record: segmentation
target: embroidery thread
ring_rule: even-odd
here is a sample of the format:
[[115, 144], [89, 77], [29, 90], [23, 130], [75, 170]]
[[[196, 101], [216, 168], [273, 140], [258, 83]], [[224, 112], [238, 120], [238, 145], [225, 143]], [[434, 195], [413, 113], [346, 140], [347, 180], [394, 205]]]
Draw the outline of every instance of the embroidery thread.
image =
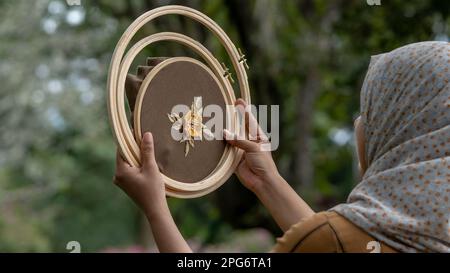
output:
[[208, 138], [212, 138], [213, 136], [212, 132], [203, 123], [202, 118], [203, 112], [202, 101], [202, 97], [194, 97], [194, 102], [192, 103], [190, 111], [189, 111], [181, 117], [178, 113], [173, 113], [167, 114], [169, 119], [172, 123], [172, 129], [177, 130], [182, 130], [182, 137], [180, 143], [185, 142], [185, 156], [186, 158], [190, 150], [190, 147], [194, 148], [195, 146], [194, 140], [198, 140], [202, 141], [204, 133]]

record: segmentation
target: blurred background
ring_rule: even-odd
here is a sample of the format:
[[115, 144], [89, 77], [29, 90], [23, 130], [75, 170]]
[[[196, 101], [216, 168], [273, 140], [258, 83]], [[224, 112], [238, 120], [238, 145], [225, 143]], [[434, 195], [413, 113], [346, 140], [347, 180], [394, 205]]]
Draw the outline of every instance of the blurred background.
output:
[[[326, 209], [344, 201], [352, 188], [359, 180], [353, 141], [353, 121], [359, 111], [359, 92], [371, 55], [379, 54], [409, 43], [428, 40], [448, 41], [450, 33], [450, 1], [432, 0], [381, 0], [381, 5], [374, 5], [377, 1], [355, 0], [214, 0], [202, 1], [132, 0], [128, 1], [84, 0], [0, 0], [0, 252], [67, 252], [66, 246], [69, 241], [79, 241], [82, 252], [152, 252], [156, 250], [149, 228], [142, 214], [112, 182], [114, 170], [115, 146], [109, 126], [105, 99], [107, 74], [111, 55], [119, 38], [130, 23], [144, 12], [161, 5], [180, 4], [195, 8], [213, 18], [247, 55], [250, 68], [248, 73], [254, 104], [280, 105], [280, 147], [274, 154], [279, 170], [301, 196], [316, 210]], [[222, 188], [207, 196], [193, 200], [169, 199], [172, 213], [183, 234], [196, 251], [216, 251], [251, 252], [268, 251], [281, 232], [254, 196], [233, 177]], [[184, 33], [203, 43], [221, 60], [230, 64], [224, 50], [214, 36], [196, 23], [176, 16], [166, 16], [143, 28], [133, 41], [158, 31], [175, 31]], [[136, 60], [135, 64], [143, 61], [146, 56], [190, 56], [190, 52], [177, 44], [163, 43], [147, 48]]]

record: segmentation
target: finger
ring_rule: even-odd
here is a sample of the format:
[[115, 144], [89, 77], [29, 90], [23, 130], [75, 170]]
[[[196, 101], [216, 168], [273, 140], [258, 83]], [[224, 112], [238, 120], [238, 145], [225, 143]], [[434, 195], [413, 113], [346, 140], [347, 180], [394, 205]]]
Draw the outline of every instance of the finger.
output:
[[235, 171], [236, 176], [238, 177], [241, 182], [243, 178], [243, 172], [244, 174], [246, 169], [245, 166], [246, 164], [245, 159], [241, 161]]
[[243, 160], [242, 160], [236, 169], [236, 175], [237, 175], [239, 179], [244, 179], [242, 178], [247, 177], [252, 174], [250, 170], [247, 166], [247, 163], [245, 159]]
[[231, 145], [239, 148], [247, 152], [256, 152], [260, 150], [259, 148], [259, 144], [251, 141], [249, 140], [241, 140], [237, 139], [235, 135], [229, 131], [225, 129], [224, 130], [224, 136], [226, 141]]
[[113, 177], [113, 181], [115, 184], [120, 186], [121, 182], [124, 179], [121, 179], [129, 174], [133, 168], [128, 162], [124, 160], [119, 150], [120, 149], [117, 149], [116, 154], [116, 168], [115, 173]]
[[156, 166], [156, 162], [154, 154], [154, 143], [152, 134], [150, 132], [146, 132], [143, 137], [141, 144], [141, 154], [142, 166], [142, 170], [150, 170]]
[[[242, 99], [238, 99], [235, 103], [235, 105], [239, 112], [244, 118], [244, 133], [247, 138], [249, 135], [249, 127], [250, 121], [249, 123], [250, 116], [254, 116], [253, 115], [250, 110], [247, 103]], [[254, 130], [254, 127], [251, 128]]]
[[235, 105], [241, 113], [243, 115], [245, 115], [245, 130], [248, 135], [249, 139], [253, 141], [268, 141], [267, 137], [259, 125], [257, 120], [251, 111], [251, 109], [248, 105], [243, 99], [239, 98], [235, 103]]
[[243, 160], [238, 166], [235, 172], [236, 175], [241, 182], [243, 184], [247, 187], [251, 187], [251, 182], [252, 178], [255, 174], [248, 168], [246, 160]]
[[117, 149], [116, 154], [116, 168], [119, 169], [127, 169], [131, 168], [131, 167], [127, 161], [125, 161], [120, 152], [119, 149]]

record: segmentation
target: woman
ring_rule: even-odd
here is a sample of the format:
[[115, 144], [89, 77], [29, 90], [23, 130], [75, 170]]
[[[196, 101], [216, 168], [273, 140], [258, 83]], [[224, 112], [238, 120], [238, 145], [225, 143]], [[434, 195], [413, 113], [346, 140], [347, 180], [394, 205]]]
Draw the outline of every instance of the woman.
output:
[[[231, 133], [225, 132], [226, 139], [232, 145], [244, 150], [245, 155], [236, 172], [241, 182], [258, 196], [285, 234], [278, 240], [273, 252], [368, 252], [373, 247], [382, 252], [450, 252], [450, 87], [449, 83], [450, 45], [444, 42], [424, 42], [406, 46], [372, 58], [361, 93], [361, 116], [354, 122], [359, 162], [363, 178], [350, 195], [347, 202], [324, 212], [315, 213], [296, 193], [279, 174], [270, 153], [259, 150], [261, 143], [247, 140], [235, 140]], [[166, 200], [163, 181], [154, 157], [152, 134], [145, 133], [141, 149], [143, 162], [140, 169], [131, 167], [118, 155], [115, 182], [133, 199], [145, 213], [152, 228], [155, 240], [161, 252], [192, 252], [173, 221]], [[239, 99], [236, 104], [246, 106], [245, 102]], [[250, 114], [249, 122], [257, 122]]]

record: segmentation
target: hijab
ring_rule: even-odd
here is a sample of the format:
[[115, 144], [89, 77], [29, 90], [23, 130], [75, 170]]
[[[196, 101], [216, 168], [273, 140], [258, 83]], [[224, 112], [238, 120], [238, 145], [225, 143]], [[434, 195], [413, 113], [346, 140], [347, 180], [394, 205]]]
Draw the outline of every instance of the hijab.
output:
[[332, 209], [342, 215], [377, 239], [401, 251], [410, 252], [450, 252], [450, 71], [450, 42], [422, 42], [405, 46], [384, 54], [373, 56], [361, 91], [361, 120], [364, 126], [366, 160], [368, 167], [361, 181], [349, 195], [347, 202]]

